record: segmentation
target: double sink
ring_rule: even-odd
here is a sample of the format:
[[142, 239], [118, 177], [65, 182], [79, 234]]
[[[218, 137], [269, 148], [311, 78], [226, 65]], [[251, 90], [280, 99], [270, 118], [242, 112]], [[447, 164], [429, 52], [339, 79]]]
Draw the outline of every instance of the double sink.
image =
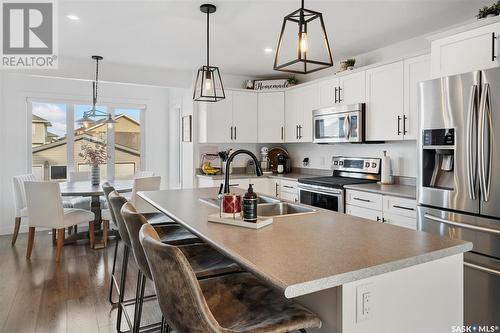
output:
[[[312, 208], [292, 203], [287, 202], [283, 202], [278, 199], [272, 197], [262, 196], [258, 196], [257, 215], [260, 217], [272, 217], [291, 216], [304, 214], [308, 214], [316, 212], [316, 210]], [[215, 198], [201, 198], [200, 201], [201, 201], [215, 207], [219, 208], [220, 204], [219, 199]]]

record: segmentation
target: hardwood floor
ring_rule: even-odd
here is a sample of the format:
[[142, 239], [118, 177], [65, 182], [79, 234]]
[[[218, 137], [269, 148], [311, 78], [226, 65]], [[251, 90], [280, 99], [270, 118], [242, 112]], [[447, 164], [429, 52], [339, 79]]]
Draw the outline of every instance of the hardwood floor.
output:
[[[116, 332], [116, 307], [112, 307], [108, 301], [110, 278], [115, 240], [110, 240], [107, 248], [98, 250], [90, 249], [88, 242], [64, 246], [60, 263], [55, 262], [56, 248], [52, 243], [52, 237], [47, 230], [36, 233], [32, 254], [30, 262], [25, 257], [28, 234], [19, 234], [16, 244], [12, 248], [10, 235], [0, 236], [0, 333], [51, 333], [55, 332], [88, 333]], [[157, 300], [145, 301], [142, 319], [144, 324], [159, 322], [161, 318]], [[126, 292], [126, 298], [134, 297], [137, 278], [137, 268], [132, 258], [129, 263]], [[148, 282], [146, 295], [153, 293], [152, 283]], [[129, 306], [127, 312], [133, 317], [133, 306]], [[122, 331], [127, 329], [124, 319], [122, 319]], [[117, 270], [119, 275], [121, 264], [120, 256]], [[120, 246], [119, 255], [123, 251]]]

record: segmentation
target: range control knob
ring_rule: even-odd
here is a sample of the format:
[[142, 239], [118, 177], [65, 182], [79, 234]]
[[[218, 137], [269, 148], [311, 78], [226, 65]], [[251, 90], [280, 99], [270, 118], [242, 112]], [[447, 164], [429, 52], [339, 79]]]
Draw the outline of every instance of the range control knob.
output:
[[338, 165], [339, 163], [339, 162], [335, 160], [334, 163], [334, 165]]
[[365, 162], [365, 167], [368, 168], [370, 167], [370, 163], [369, 162]]
[[374, 161], [372, 164], [372, 168], [376, 168], [377, 166], [377, 165]]
[[344, 162], [343, 164], [343, 161], [339, 161], [339, 165], [342, 166], [343, 166]]

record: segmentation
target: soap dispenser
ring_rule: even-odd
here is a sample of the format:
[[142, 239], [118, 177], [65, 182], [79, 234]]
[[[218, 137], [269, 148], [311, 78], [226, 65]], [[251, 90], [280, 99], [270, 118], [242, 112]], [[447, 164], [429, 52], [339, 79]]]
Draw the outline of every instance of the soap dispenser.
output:
[[256, 222], [257, 220], [257, 195], [254, 191], [253, 188], [253, 184], [249, 184], [249, 187], [243, 198], [243, 208], [242, 210], [243, 220], [247, 222]]

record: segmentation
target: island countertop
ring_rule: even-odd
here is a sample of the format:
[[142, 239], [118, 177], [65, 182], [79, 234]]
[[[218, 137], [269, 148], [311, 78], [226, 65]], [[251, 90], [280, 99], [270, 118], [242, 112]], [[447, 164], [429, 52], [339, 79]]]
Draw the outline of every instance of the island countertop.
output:
[[[318, 209], [316, 213], [274, 218], [274, 224], [257, 230], [207, 222], [207, 215], [218, 212], [217, 208], [200, 201], [201, 198], [215, 198], [218, 188], [203, 188], [198, 189], [168, 190], [140, 192], [140, 196], [154, 206], [251, 272], [283, 291], [286, 297], [291, 298], [335, 287], [350, 282], [458, 254], [471, 250], [473, 243], [441, 237], [427, 233], [376, 222], [344, 214]], [[243, 192], [235, 188], [234, 192]]]

